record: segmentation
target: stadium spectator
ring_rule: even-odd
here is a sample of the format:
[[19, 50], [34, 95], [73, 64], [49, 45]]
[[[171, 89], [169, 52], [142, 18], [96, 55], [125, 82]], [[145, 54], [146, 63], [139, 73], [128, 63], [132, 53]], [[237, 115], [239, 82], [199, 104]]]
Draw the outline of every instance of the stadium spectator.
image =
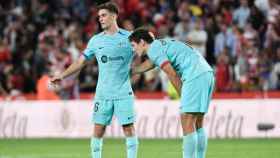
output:
[[0, 85], [0, 94], [4, 96], [8, 95], [8, 94], [5, 89], [4, 89], [2, 85]]
[[271, 69], [272, 65], [272, 61], [270, 61], [269, 56], [268, 50], [263, 50], [263, 51], [259, 53], [259, 57], [258, 61], [259, 60], [258, 64], [259, 70], [258, 69], [259, 77], [259, 83], [260, 81], [259, 85], [260, 85], [262, 90], [267, 91], [269, 89]]
[[10, 61], [11, 59], [11, 52], [9, 48], [7, 46], [6, 42], [3, 41], [5, 40], [0, 40], [0, 62], [2, 63], [6, 63]]
[[181, 41], [186, 41], [186, 38], [191, 26], [189, 26], [193, 23], [190, 22], [190, 16], [187, 12], [185, 15], [184, 13], [184, 16], [180, 18], [180, 21], [175, 25], [174, 34], [175, 38]]
[[187, 41], [195, 48], [205, 57], [206, 57], [206, 46], [207, 38], [207, 34], [204, 28], [204, 26], [201, 20], [202, 19], [197, 18], [195, 21], [195, 25], [193, 29], [188, 33], [187, 37]]
[[240, 0], [240, 6], [234, 11], [233, 15], [233, 19], [236, 23], [237, 21], [237, 23], [240, 28], [244, 28], [249, 17], [250, 13], [250, 9], [248, 5], [248, 0]]
[[125, 19], [122, 24], [123, 28], [129, 31], [133, 31], [135, 27], [134, 26], [134, 25], [131, 20], [127, 19]]
[[217, 61], [216, 68], [216, 90], [220, 92], [223, 91], [230, 91], [231, 82], [232, 76], [231, 78], [230, 62], [230, 58], [229, 58], [227, 49], [225, 48], [223, 52], [219, 54]]
[[276, 90], [280, 90], [280, 47], [278, 47], [277, 51], [276, 60], [275, 58], [271, 73], [271, 89]]
[[214, 48], [215, 44], [215, 35], [216, 35], [218, 31], [218, 27], [215, 21], [215, 18], [211, 16], [207, 17], [205, 26], [205, 30], [207, 33], [208, 38], [207, 36], [206, 49], [206, 58], [208, 62], [210, 65], [214, 65], [216, 61], [215, 54], [214, 55], [215, 51], [214, 53], [215, 47]]
[[245, 50], [242, 50], [239, 55], [237, 59], [236, 64], [234, 66], [235, 81], [236, 81], [238, 86], [237, 87], [238, 90], [245, 90], [248, 86], [249, 79], [248, 78], [248, 62], [246, 57], [247, 57], [244, 51]]
[[223, 23], [227, 25], [228, 26], [232, 24], [233, 18], [232, 12], [230, 7], [228, 7], [222, 6], [221, 10], [221, 14], [223, 18]]
[[227, 26], [225, 24], [221, 23], [219, 23], [219, 27], [220, 31], [215, 37], [215, 57], [217, 58], [222, 51], [223, 51], [225, 47], [228, 47], [227, 42], [228, 37]]
[[266, 25], [264, 25], [266, 21], [264, 14], [255, 6], [252, 6], [251, 9], [250, 15], [248, 19], [248, 23], [250, 23], [253, 28], [258, 34], [260, 41], [260, 48], [263, 48], [264, 45], [263, 44], [265, 39], [264, 36], [265, 38]]

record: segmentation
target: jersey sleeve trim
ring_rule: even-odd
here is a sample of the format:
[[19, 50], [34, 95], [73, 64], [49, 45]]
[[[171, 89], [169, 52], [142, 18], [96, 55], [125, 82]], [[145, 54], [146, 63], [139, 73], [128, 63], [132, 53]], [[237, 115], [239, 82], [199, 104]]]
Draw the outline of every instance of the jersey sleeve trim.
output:
[[86, 58], [84, 59], [89, 60], [91, 58], [88, 56], [83, 52], [82, 55]]
[[161, 69], [166, 65], [169, 63], [171, 63], [167, 60], [163, 62], [160, 66]]

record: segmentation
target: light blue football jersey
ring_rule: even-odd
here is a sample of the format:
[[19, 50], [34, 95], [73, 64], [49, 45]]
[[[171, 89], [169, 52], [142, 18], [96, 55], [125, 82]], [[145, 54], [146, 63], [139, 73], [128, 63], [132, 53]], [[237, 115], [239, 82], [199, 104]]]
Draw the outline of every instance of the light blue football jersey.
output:
[[130, 43], [128, 39], [130, 32], [120, 29], [115, 34], [111, 35], [106, 34], [102, 32], [92, 37], [88, 43], [86, 48], [83, 53], [83, 54], [88, 61], [94, 57], [97, 59], [99, 72], [95, 98], [102, 99], [121, 99], [126, 98], [133, 97], [133, 92], [131, 86], [129, 73], [131, 64], [133, 57], [133, 51]]
[[213, 70], [204, 58], [198, 51], [187, 44], [170, 38], [166, 38], [162, 39], [159, 39], [152, 42], [148, 51], [147, 54], [149, 58], [156, 66], [161, 67], [167, 62], [170, 62], [172, 66], [176, 71], [179, 76], [180, 76], [182, 81], [190, 81], [205, 72], [212, 71], [214, 71]]

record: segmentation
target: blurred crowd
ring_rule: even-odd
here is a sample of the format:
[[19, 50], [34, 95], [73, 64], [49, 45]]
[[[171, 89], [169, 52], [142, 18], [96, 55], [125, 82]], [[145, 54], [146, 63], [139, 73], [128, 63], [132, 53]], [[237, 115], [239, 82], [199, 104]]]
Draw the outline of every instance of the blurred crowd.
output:
[[[120, 7], [119, 26], [131, 31], [140, 26], [144, 26], [150, 29], [158, 38], [173, 37], [179, 40], [191, 43], [192, 46], [199, 50], [215, 70], [216, 74], [216, 91], [223, 92], [233, 92], [264, 90], [280, 90], [280, 2], [276, 0], [112, 0]], [[95, 90], [98, 77], [98, 68], [95, 60], [91, 61], [80, 73], [73, 76], [64, 81], [61, 86], [53, 88], [48, 85], [50, 76], [61, 72], [80, 56], [88, 41], [93, 35], [101, 31], [97, 19], [97, 11], [96, 6], [102, 1], [82, 0], [12, 0], [8, 1], [0, 1], [0, 92], [5, 95], [15, 95], [25, 93], [37, 93], [56, 98], [69, 99], [79, 98], [79, 92], [91, 92]], [[166, 91], [169, 85], [165, 75], [160, 70], [156, 69], [138, 77], [133, 84], [134, 90], [153, 91]], [[50, 91], [54, 93], [46, 93]]]

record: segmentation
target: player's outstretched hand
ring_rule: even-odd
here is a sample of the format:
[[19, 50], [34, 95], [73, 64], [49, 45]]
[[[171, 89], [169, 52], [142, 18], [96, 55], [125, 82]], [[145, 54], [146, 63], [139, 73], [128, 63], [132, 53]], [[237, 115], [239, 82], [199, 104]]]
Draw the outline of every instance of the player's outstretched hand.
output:
[[54, 85], [55, 86], [60, 84], [62, 80], [62, 77], [59, 75], [57, 76], [52, 77], [50, 81], [52, 85]]

